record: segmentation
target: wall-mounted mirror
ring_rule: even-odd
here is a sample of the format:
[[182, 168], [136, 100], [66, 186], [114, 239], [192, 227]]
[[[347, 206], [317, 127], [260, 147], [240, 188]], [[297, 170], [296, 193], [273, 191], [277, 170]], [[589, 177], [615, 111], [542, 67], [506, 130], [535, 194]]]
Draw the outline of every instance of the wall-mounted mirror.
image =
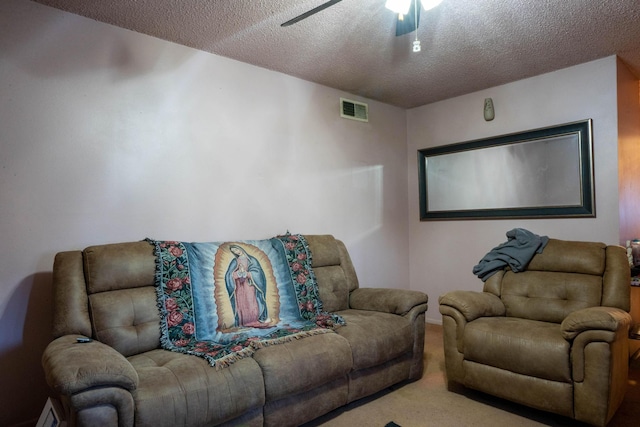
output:
[[593, 173], [592, 120], [577, 122], [519, 133], [431, 148], [418, 151], [419, 170], [420, 220], [477, 219], [520, 217], [527, 218], [550, 217], [595, 217], [595, 198]]

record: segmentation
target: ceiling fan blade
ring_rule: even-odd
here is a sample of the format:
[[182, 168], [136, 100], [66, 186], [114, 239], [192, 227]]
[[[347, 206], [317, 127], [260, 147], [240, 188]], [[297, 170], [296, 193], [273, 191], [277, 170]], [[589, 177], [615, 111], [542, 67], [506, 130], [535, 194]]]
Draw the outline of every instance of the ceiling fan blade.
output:
[[283, 27], [289, 26], [309, 17], [310, 16], [319, 12], [343, 0], [330, 0], [318, 6], [280, 25]]

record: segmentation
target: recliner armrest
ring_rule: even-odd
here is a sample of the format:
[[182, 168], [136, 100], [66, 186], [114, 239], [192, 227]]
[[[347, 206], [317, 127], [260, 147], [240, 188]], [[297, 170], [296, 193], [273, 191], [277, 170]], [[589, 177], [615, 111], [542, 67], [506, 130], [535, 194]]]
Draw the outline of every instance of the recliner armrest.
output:
[[474, 320], [480, 317], [504, 316], [506, 312], [505, 307], [501, 299], [497, 296], [487, 292], [465, 291], [452, 291], [439, 297], [439, 303], [441, 307], [440, 311], [443, 315], [442, 306], [448, 306], [457, 310], [463, 315], [467, 322]]
[[42, 359], [42, 364], [47, 382], [53, 389], [62, 394], [69, 395], [83, 391], [92, 387], [121, 387], [131, 391], [137, 388], [139, 380], [138, 374], [124, 356], [111, 347], [98, 341], [92, 341], [88, 343], [78, 343], [77, 339], [82, 335], [66, 335], [52, 341], [45, 350]]
[[582, 332], [592, 330], [602, 330], [615, 332], [621, 328], [629, 328], [631, 321], [631, 315], [625, 311], [618, 308], [600, 306], [582, 309], [572, 312], [562, 321], [561, 328], [563, 337], [567, 340], [573, 339]]
[[427, 310], [428, 297], [424, 292], [402, 289], [376, 288], [357, 288], [350, 293], [349, 302], [350, 308], [355, 309], [384, 312], [406, 316], [414, 307], [423, 306], [420, 311], [423, 312]]
[[[601, 306], [578, 310], [569, 314], [561, 324], [561, 334], [567, 341], [571, 341], [571, 349], [572, 373], [574, 382], [584, 382], [587, 374], [588, 356], [585, 349], [592, 344], [607, 344], [609, 350], [598, 357], [597, 347], [593, 348], [596, 353], [592, 353], [592, 360], [602, 369], [607, 369], [607, 379], [612, 367], [602, 367], [616, 361], [624, 360], [625, 367], [628, 359], [628, 332], [631, 322], [631, 315], [623, 310], [617, 308]], [[623, 373], [623, 380], [626, 384], [627, 374]]]

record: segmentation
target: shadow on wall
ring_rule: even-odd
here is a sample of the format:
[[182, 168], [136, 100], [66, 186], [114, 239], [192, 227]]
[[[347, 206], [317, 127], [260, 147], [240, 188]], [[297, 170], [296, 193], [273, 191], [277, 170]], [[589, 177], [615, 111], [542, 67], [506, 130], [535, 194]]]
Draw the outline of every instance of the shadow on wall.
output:
[[0, 385], [0, 400], [4, 409], [0, 413], [0, 426], [27, 425], [35, 425], [49, 394], [41, 364], [41, 359], [44, 349], [52, 339], [52, 272], [34, 274], [25, 278], [16, 288], [0, 318]]
[[22, 5], [7, 4], [7, 10], [0, 7], [0, 51], [17, 60], [18, 66], [29, 74], [45, 78], [110, 71], [114, 80], [127, 79], [146, 75], [152, 70], [156, 72], [171, 71], [186, 62], [197, 51], [180, 48], [154, 38], [141, 36], [94, 20], [33, 3], [26, 3]]

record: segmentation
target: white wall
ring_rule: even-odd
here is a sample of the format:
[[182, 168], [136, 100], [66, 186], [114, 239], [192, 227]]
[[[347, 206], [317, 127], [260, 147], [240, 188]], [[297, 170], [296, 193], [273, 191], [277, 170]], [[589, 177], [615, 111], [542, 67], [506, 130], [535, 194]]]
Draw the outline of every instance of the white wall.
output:
[[[470, 271], [487, 251], [505, 240], [505, 232], [517, 226], [558, 238], [619, 243], [616, 84], [616, 59], [611, 57], [407, 111], [369, 100], [371, 122], [366, 124], [338, 118], [338, 98], [347, 94], [279, 74], [103, 24], [23, 0], [5, 0], [0, 3], [0, 237], [0, 385], [0, 399], [7, 410], [0, 411], [0, 425], [10, 425], [37, 417], [47, 394], [40, 366], [41, 352], [50, 339], [51, 269], [54, 253], [97, 244], [146, 238], [197, 240], [264, 238], [284, 231], [333, 234], [345, 241], [356, 265], [362, 286], [409, 287], [427, 292], [430, 297], [429, 321], [440, 322], [437, 297], [450, 289], [481, 289], [482, 284]], [[586, 119], [594, 119], [597, 218], [419, 222], [416, 150], [425, 148]], [[497, 118], [485, 123], [482, 113], [483, 99], [493, 97]]]
[[[441, 323], [437, 300], [439, 296], [453, 289], [482, 290], [482, 282], [473, 275], [472, 268], [490, 249], [507, 240], [505, 234], [510, 229], [521, 227], [538, 234], [562, 239], [602, 241], [609, 244], [619, 244], [617, 140], [616, 57], [608, 57], [603, 59], [413, 109], [408, 111], [409, 224], [410, 248], [410, 288], [428, 293], [430, 301], [427, 317], [430, 322]], [[417, 149], [461, 142], [556, 125], [590, 118], [593, 119], [596, 207], [597, 218], [478, 220], [454, 221], [419, 221], [417, 166]], [[494, 121], [485, 122], [483, 116], [483, 100], [493, 98], [496, 114]]]
[[45, 402], [46, 390], [40, 364], [41, 351], [50, 340], [51, 312], [51, 269], [55, 253], [103, 243], [153, 238], [195, 241], [264, 238], [283, 232], [330, 233], [346, 242], [363, 287], [409, 287], [406, 164], [406, 111], [369, 100], [370, 124], [339, 118], [339, 97], [349, 95], [325, 87], [83, 18], [23, 0], [6, 0], [0, 3], [0, 237], [0, 371], [0, 426], [36, 418]]

